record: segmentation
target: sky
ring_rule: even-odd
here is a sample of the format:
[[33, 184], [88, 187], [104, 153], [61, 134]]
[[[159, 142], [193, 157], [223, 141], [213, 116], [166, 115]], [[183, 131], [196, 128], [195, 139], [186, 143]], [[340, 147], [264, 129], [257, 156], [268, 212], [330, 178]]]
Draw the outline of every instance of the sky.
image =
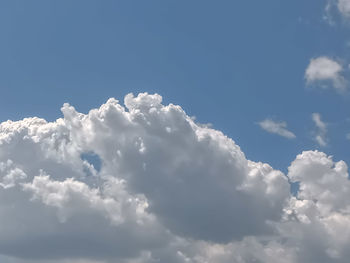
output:
[[[331, 89], [306, 88], [305, 71], [311, 59], [324, 56], [340, 60], [347, 69], [350, 34], [348, 23], [333, 6], [330, 15], [335, 24], [331, 24], [325, 19], [327, 2], [318, 0], [304, 1], [300, 0], [284, 2], [272, 0], [268, 1], [220, 1], [216, 3], [209, 1], [103, 1], [3, 1], [0, 5], [0, 30], [2, 38], [0, 45], [0, 86], [2, 93], [0, 100], [0, 120], [18, 120], [26, 117], [39, 116], [52, 121], [62, 116], [59, 109], [65, 102], [69, 102], [83, 112], [98, 106], [111, 97], [122, 100], [126, 94], [145, 92], [162, 94], [166, 103], [180, 104], [190, 116], [196, 116], [199, 122], [211, 124], [238, 142], [250, 159], [266, 161], [283, 170], [299, 152], [306, 149], [318, 149], [319, 145], [313, 139], [312, 113], [320, 113], [325, 121], [330, 124], [329, 132], [330, 142], [324, 150], [338, 159], [349, 160], [350, 155], [346, 133], [350, 128], [348, 120], [350, 114], [348, 93], [340, 95]], [[265, 132], [256, 124], [265, 119], [288, 123], [288, 128], [297, 135], [295, 140], [286, 140]]]
[[112, 263], [189, 262], [193, 263], [268, 262], [283, 258], [285, 263], [310, 262], [345, 262], [350, 255], [346, 248], [350, 245], [350, 188], [347, 165], [350, 161], [350, 0], [238, 1], [179, 0], [89, 1], [19, 1], [0, 1], [0, 201], [0, 261], [7, 263]]

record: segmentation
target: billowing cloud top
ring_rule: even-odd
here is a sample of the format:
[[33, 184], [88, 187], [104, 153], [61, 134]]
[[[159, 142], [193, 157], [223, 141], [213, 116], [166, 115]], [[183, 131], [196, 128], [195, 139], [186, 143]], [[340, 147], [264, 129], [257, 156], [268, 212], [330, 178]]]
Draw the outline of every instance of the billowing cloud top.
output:
[[[8, 121], [0, 124], [0, 254], [10, 262], [191, 262], [195, 263], [258, 262], [320, 262], [347, 262], [349, 252], [346, 248], [350, 245], [349, 184], [346, 164], [341, 161], [336, 163], [323, 153], [310, 151], [300, 154], [291, 165], [287, 176], [268, 165], [247, 160], [244, 154], [234, 141], [218, 131], [196, 123], [178, 105], [163, 105], [161, 96], [144, 93], [134, 97], [131, 93], [125, 97], [124, 108], [116, 99], [110, 99], [98, 109], [93, 109], [87, 114], [78, 113], [72, 106], [65, 104], [62, 109], [64, 117], [52, 123], [38, 118], [29, 118], [16, 122]], [[296, 197], [291, 195], [289, 181], [300, 183], [300, 189]], [[89, 161], [84, 156], [89, 154], [95, 156], [95, 160]]]

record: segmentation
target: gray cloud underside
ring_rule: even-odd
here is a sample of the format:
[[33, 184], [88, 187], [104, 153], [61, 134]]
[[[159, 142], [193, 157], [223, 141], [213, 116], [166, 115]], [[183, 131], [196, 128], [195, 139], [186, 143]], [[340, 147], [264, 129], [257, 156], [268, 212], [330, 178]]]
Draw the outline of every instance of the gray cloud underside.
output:
[[[116, 99], [110, 99], [98, 109], [93, 109], [87, 114], [78, 113], [72, 106], [65, 104], [62, 109], [64, 117], [52, 123], [38, 118], [29, 118], [16, 122], [8, 121], [0, 124], [0, 255], [1, 262], [16, 263], [46, 262], [51, 263], [107, 263], [111, 262], [132, 263], [166, 262], [173, 263], [190, 262], [194, 263], [263, 262], [348, 262], [350, 240], [350, 187], [346, 165], [343, 161], [335, 162], [323, 153], [315, 151], [302, 152], [292, 163], [286, 175], [266, 164], [248, 160], [237, 144], [219, 131], [195, 123], [178, 105], [162, 105], [160, 96], [143, 93], [135, 97], [130, 94], [125, 97], [124, 108]], [[290, 182], [299, 182], [300, 189], [296, 197], [290, 195]], [[101, 165], [81, 157], [87, 154], [97, 155]]]

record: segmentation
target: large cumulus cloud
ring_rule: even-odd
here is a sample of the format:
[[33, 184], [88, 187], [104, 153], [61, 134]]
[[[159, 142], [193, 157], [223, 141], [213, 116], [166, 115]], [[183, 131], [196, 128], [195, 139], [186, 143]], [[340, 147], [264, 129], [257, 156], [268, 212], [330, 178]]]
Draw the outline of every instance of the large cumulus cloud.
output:
[[[5, 262], [162, 262], [279, 262], [316, 262], [319, 255], [332, 261], [345, 262], [349, 240], [347, 223], [349, 207], [346, 200], [349, 195], [346, 163], [342, 162], [335, 163], [322, 152], [304, 152], [290, 165], [288, 177], [267, 164], [247, 160], [244, 154], [235, 142], [218, 131], [194, 122], [178, 105], [163, 105], [161, 96], [144, 93], [134, 97], [131, 93], [125, 97], [124, 106], [115, 99], [110, 99], [98, 109], [93, 109], [87, 114], [80, 113], [67, 103], [62, 107], [63, 117], [52, 123], [38, 118], [29, 118], [16, 122], [8, 121], [0, 124], [0, 250]], [[300, 183], [300, 190], [296, 197], [291, 196], [289, 180]], [[87, 154], [94, 154], [100, 164], [82, 157]]]

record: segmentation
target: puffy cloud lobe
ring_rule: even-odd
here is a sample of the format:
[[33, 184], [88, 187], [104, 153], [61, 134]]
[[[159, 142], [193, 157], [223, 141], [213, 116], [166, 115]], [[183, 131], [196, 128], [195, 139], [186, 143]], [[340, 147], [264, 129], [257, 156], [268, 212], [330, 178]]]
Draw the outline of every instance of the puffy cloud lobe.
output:
[[14, 187], [17, 181], [21, 180], [26, 179], [27, 175], [19, 168], [17, 167], [13, 167], [13, 163], [10, 159], [5, 162], [0, 162], [0, 175], [2, 179], [0, 183], [0, 186], [4, 188]]
[[[124, 102], [126, 109], [116, 99], [110, 99], [98, 109], [93, 109], [87, 114], [78, 113], [72, 106], [65, 104], [62, 109], [64, 118], [51, 123], [34, 117], [17, 122], [6, 121], [0, 125], [0, 251], [5, 263], [50, 262], [54, 263], [79, 262], [107, 263], [111, 262], [132, 263], [168, 262], [173, 263], [191, 262], [195, 263], [216, 262], [316, 262], [321, 255], [330, 262], [346, 262], [347, 253], [345, 248], [349, 245], [348, 226], [348, 191], [347, 168], [344, 162], [335, 163], [322, 152], [303, 152], [290, 166], [288, 176], [291, 181], [301, 183], [297, 198], [291, 197], [287, 177], [267, 164], [247, 160], [235, 142], [220, 132], [196, 123], [178, 106], [172, 104], [163, 106], [161, 96], [145, 94], [127, 95]], [[95, 153], [101, 161], [101, 169], [81, 158], [85, 153]]]
[[324, 56], [322, 56], [315, 58], [311, 59], [309, 64], [305, 72], [305, 79], [309, 85], [313, 84], [317, 84], [322, 88], [327, 88], [329, 85], [339, 92], [343, 92], [346, 88], [347, 81], [345, 79], [342, 74], [343, 70], [343, 66], [338, 62], [328, 57]]
[[334, 163], [332, 159], [321, 152], [316, 151], [314, 152], [305, 152], [298, 156], [289, 168], [288, 176], [293, 181], [300, 181], [300, 190], [298, 194], [298, 197], [309, 200], [316, 200], [319, 202], [316, 204], [326, 210], [322, 213], [326, 215], [330, 210], [347, 210], [350, 203], [348, 198], [350, 189], [350, 183], [348, 179], [347, 166], [345, 162], [341, 161]]
[[296, 159], [289, 168], [288, 175], [292, 182], [300, 182], [300, 189], [296, 198], [291, 199], [289, 207], [286, 208], [286, 220], [280, 226], [281, 235], [286, 237], [290, 247], [294, 247], [298, 248], [298, 262], [347, 262], [349, 254], [348, 247], [350, 243], [349, 212], [349, 204], [350, 184], [348, 178], [348, 168], [344, 161], [335, 162], [324, 153], [316, 151], [309, 151], [298, 155]]
[[[72, 133], [81, 148], [96, 152], [104, 162], [103, 173], [114, 173], [127, 181], [128, 191], [144, 194], [149, 202], [149, 211], [157, 215], [164, 225], [175, 233], [193, 238], [224, 242], [239, 238], [251, 233], [263, 233], [269, 230], [265, 221], [277, 219], [284, 201], [288, 194], [288, 184], [283, 175], [279, 174], [283, 181], [280, 187], [285, 190], [284, 194], [276, 196], [281, 192], [269, 192], [269, 183], [254, 184], [249, 188], [242, 187], [250, 180], [248, 163], [238, 146], [220, 132], [204, 127], [196, 125], [179, 106], [171, 105], [163, 106], [159, 95], [142, 94], [135, 98], [131, 94], [125, 97], [126, 112], [116, 101], [111, 100], [98, 111], [91, 112], [88, 116], [79, 115], [73, 108], [66, 105], [63, 109], [67, 126], [72, 127]], [[254, 197], [257, 191], [265, 194], [266, 198]], [[241, 228], [230, 228], [231, 224], [240, 224]], [[116, 119], [121, 124], [116, 127]], [[81, 134], [85, 134], [84, 138], [80, 139]], [[265, 175], [257, 174], [257, 177]]]
[[276, 122], [272, 120], [268, 119], [266, 119], [258, 123], [260, 127], [270, 133], [276, 134], [286, 138], [291, 139], [296, 138], [295, 134], [287, 129], [287, 123], [285, 122]]

